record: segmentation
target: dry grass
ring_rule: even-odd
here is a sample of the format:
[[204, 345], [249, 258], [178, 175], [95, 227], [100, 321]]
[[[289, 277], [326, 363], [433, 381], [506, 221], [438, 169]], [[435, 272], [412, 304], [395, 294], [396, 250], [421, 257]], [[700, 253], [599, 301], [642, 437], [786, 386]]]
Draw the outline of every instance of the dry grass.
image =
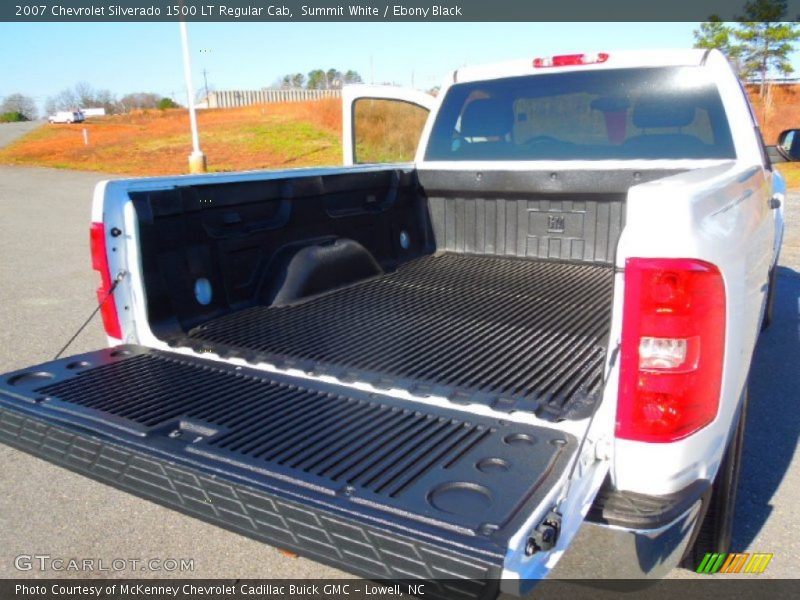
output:
[[[176, 109], [164, 111], [155, 110], [88, 120], [82, 125], [49, 125], [42, 127], [0, 151], [0, 163], [45, 166], [136, 175], [161, 175], [186, 173], [191, 143], [187, 110]], [[221, 171], [341, 164], [341, 109], [339, 100], [327, 99], [321, 101], [250, 106], [236, 109], [198, 111], [198, 118], [202, 148], [208, 157], [210, 170]], [[85, 127], [89, 133], [89, 145], [84, 145], [82, 131]]]
[[355, 102], [355, 126], [356, 158], [358, 162], [392, 162], [413, 161], [418, 141], [429, 112], [414, 105], [377, 99], [366, 99]]
[[787, 183], [787, 188], [792, 189], [796, 189], [800, 188], [800, 163], [783, 163], [776, 165], [776, 167], [786, 179]]

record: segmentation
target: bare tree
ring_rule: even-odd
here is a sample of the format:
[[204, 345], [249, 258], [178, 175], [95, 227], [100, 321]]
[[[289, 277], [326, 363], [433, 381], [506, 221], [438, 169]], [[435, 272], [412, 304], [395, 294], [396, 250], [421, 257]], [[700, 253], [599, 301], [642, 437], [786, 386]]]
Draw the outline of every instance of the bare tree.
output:
[[80, 82], [73, 87], [63, 90], [53, 97], [48, 99], [46, 103], [49, 112], [53, 112], [59, 110], [73, 110], [83, 108], [104, 108], [108, 114], [112, 114], [118, 111], [120, 107], [112, 93], [108, 89], [96, 90], [86, 82]]
[[58, 110], [56, 100], [52, 97], [48, 97], [45, 102], [44, 106], [45, 116], [54, 114]]
[[33, 120], [37, 118], [38, 112], [35, 102], [31, 97], [19, 93], [15, 93], [5, 97], [0, 107], [0, 113], [18, 113], [28, 120]]
[[95, 92], [88, 82], [83, 81], [76, 84], [74, 88], [74, 94], [80, 107], [92, 107], [95, 103]]
[[73, 90], [71, 89], [64, 89], [53, 97], [47, 99], [48, 113], [59, 111], [57, 110], [74, 110], [80, 108], [78, 100]]
[[127, 94], [120, 99], [118, 104], [123, 112], [129, 112], [133, 110], [152, 109], [156, 108], [162, 96], [154, 93], [138, 92]]

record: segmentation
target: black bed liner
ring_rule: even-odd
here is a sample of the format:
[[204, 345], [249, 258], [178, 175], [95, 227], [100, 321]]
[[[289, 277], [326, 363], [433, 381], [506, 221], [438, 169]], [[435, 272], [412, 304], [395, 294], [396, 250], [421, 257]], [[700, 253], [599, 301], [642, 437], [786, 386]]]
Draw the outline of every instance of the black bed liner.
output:
[[415, 259], [395, 271], [286, 306], [256, 306], [211, 320], [182, 335], [168, 337], [169, 344], [218, 353], [225, 357], [239, 356], [251, 362], [267, 362], [282, 368], [294, 368], [317, 374], [332, 375], [344, 381], [366, 381], [380, 388], [404, 388], [419, 396], [444, 396], [456, 402], [488, 404], [501, 411], [525, 410], [551, 420], [586, 417], [600, 395], [610, 325], [614, 271], [611, 265], [445, 253]]
[[368, 577], [480, 579], [499, 576], [509, 540], [564, 473], [577, 445], [573, 436], [550, 429], [468, 414], [459, 410], [411, 402], [357, 390], [133, 346], [120, 346], [31, 368], [0, 377], [0, 440], [89, 476], [223, 526]]

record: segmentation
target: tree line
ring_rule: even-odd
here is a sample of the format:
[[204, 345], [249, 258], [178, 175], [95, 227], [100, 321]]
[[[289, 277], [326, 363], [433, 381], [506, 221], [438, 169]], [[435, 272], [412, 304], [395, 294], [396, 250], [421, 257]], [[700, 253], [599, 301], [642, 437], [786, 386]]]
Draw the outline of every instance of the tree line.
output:
[[800, 37], [800, 31], [797, 24], [787, 21], [787, 0], [752, 0], [745, 3], [743, 16], [738, 17], [737, 22], [723, 22], [718, 15], [712, 15], [694, 31], [695, 48], [717, 48], [726, 55], [737, 72], [741, 80], [759, 84], [760, 95], [764, 95], [765, 87], [771, 73], [785, 77], [795, 72], [788, 56], [794, 51], [794, 44]]
[[299, 73], [287, 74], [279, 79], [276, 86], [285, 89], [309, 89], [313, 90], [328, 89], [339, 89], [345, 84], [362, 83], [362, 78], [358, 72], [353, 70], [348, 70], [344, 72], [334, 68], [326, 70], [320, 69], [315, 69], [311, 71], [306, 75]]
[[[160, 109], [176, 108], [180, 106], [170, 98], [155, 93], [145, 92], [130, 93], [118, 98], [107, 89], [96, 89], [86, 82], [79, 82], [75, 86], [65, 89], [53, 96], [47, 98], [44, 105], [44, 117], [60, 111], [69, 111], [84, 108], [104, 108], [107, 114], [116, 114], [129, 112], [133, 110]], [[33, 98], [20, 93], [14, 93], [5, 97], [0, 104], [0, 121], [23, 121], [36, 119], [40, 114]]]
[[129, 112], [133, 110], [175, 108], [180, 106], [170, 98], [155, 93], [145, 92], [130, 93], [118, 98], [107, 89], [96, 89], [86, 82], [79, 82], [75, 86], [63, 90], [54, 96], [48, 97], [45, 103], [45, 113], [51, 114], [60, 110], [71, 110], [79, 108], [104, 108], [107, 114], [115, 114]]
[[[145, 92], [130, 93], [118, 98], [107, 89], [97, 89], [86, 82], [80, 82], [75, 85], [47, 98], [44, 105], [45, 117], [59, 111], [74, 110], [81, 108], [104, 108], [107, 114], [116, 114], [129, 112], [133, 110], [160, 109], [175, 108], [180, 106], [171, 99], [155, 93]], [[306, 74], [298, 73], [288, 74], [280, 78], [273, 87], [288, 89], [339, 89], [345, 84], [362, 83], [362, 78], [358, 72], [353, 70], [342, 71], [332, 68], [327, 70], [315, 69]], [[39, 116], [36, 102], [31, 98], [23, 94], [15, 93], [6, 97], [0, 105], [0, 120], [33, 120]], [[198, 91], [198, 99], [203, 95]]]

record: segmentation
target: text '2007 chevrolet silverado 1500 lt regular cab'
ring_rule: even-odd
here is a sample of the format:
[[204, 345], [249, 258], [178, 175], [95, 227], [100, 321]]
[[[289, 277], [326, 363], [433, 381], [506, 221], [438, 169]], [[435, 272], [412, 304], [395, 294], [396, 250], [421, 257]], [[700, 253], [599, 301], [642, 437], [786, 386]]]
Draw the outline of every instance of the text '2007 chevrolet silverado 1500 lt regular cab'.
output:
[[[463, 592], [479, 596], [502, 590], [522, 594], [550, 571], [582, 525], [593, 530], [597, 560], [607, 555], [607, 571], [585, 575], [663, 574], [692, 552], [724, 549], [729, 540], [751, 356], [767, 308], [782, 228], [783, 179], [772, 169], [746, 96], [722, 54], [696, 50], [561, 56], [459, 70], [451, 75], [435, 99], [414, 91], [364, 86], [345, 89], [345, 167], [108, 181], [96, 188], [91, 229], [93, 265], [103, 281], [97, 296], [111, 348], [11, 373], [0, 378], [0, 440], [63, 466], [224, 527], [368, 578], [470, 579]], [[359, 143], [352, 134], [358, 104], [398, 100], [430, 110], [413, 162], [353, 165]]]

